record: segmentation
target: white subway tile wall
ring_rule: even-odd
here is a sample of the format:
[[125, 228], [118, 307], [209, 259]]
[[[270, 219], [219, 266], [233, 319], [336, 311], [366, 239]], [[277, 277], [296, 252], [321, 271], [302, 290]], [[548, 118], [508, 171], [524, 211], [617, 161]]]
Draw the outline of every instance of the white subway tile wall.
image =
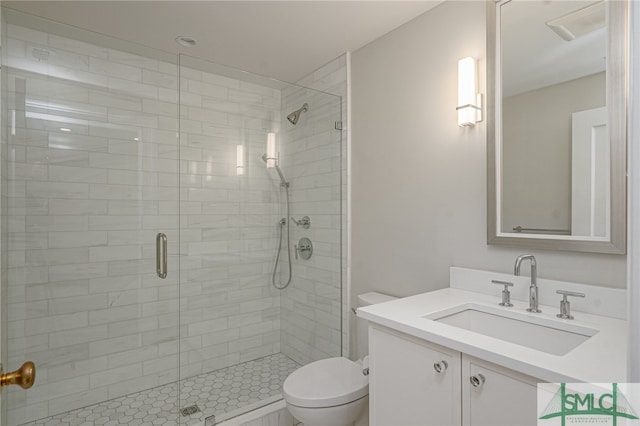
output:
[[[264, 153], [268, 131], [276, 131], [280, 114], [280, 90], [220, 76], [183, 65], [190, 60], [184, 57], [180, 70], [180, 236], [181, 240], [180, 301], [180, 377], [190, 377], [280, 352], [280, 293], [269, 284], [269, 274], [273, 259], [279, 211], [279, 188], [268, 173], [260, 157]], [[244, 146], [244, 174], [237, 175], [237, 145]]]
[[[98, 46], [15, 25], [8, 25], [5, 47], [8, 53], [7, 90], [10, 123], [7, 172], [8, 214], [9, 360], [32, 359], [38, 367], [37, 383], [30, 391], [12, 390], [4, 395], [9, 401], [9, 424], [24, 423], [169, 383], [181, 377], [186, 378], [281, 352], [300, 363], [341, 354], [341, 136], [332, 126], [340, 116], [339, 98], [294, 86], [280, 90]], [[293, 285], [281, 293], [269, 284], [278, 236], [277, 221], [286, 214], [280, 182], [262, 162], [268, 132], [279, 132], [283, 168], [291, 182], [292, 216], [312, 216], [312, 228], [303, 232], [292, 225], [292, 245], [304, 234], [313, 240], [315, 252], [310, 261], [295, 260]], [[166, 232], [169, 242], [169, 276], [163, 281], [156, 276], [156, 232]], [[294, 129], [283, 118], [303, 100], [314, 109], [303, 117]], [[237, 145], [244, 145], [245, 174], [237, 175]], [[286, 278], [287, 262], [281, 262], [279, 279]]]

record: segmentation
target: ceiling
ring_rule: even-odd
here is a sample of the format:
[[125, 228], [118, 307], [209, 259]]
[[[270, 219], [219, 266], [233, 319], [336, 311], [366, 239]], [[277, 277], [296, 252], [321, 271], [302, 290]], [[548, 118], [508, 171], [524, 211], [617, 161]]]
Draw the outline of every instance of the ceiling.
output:
[[[297, 1], [2, 1], [3, 6], [171, 53], [183, 53], [221, 64], [289, 82], [295, 82], [345, 52], [354, 51], [416, 17], [439, 4], [443, 0], [411, 1]], [[197, 46], [185, 48], [177, 44], [175, 38], [182, 35], [197, 39]]]
[[502, 88], [505, 97], [567, 81], [604, 71], [606, 67], [606, 28], [601, 28], [569, 42], [560, 37], [547, 26], [546, 22], [594, 4], [594, 0], [573, 0], [571, 1], [524, 1], [504, 3], [501, 7]]

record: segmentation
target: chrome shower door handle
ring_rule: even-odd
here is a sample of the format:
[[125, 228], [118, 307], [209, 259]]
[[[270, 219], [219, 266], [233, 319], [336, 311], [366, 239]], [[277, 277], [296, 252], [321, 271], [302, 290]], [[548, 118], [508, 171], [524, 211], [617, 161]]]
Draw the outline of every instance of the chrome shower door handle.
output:
[[156, 271], [159, 278], [165, 279], [167, 275], [167, 238], [166, 234], [162, 233], [158, 233], [156, 237]]

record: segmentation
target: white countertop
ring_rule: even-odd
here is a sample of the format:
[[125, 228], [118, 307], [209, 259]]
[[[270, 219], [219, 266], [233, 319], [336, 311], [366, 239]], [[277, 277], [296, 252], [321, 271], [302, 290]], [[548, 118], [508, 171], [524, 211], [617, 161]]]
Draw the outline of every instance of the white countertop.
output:
[[[528, 303], [512, 299], [513, 307], [507, 308], [498, 306], [499, 296], [489, 295], [452, 288], [448, 288], [360, 308], [356, 311], [358, 316], [369, 321], [470, 355], [512, 369], [548, 382], [583, 382], [606, 383], [627, 381], [627, 324], [624, 320], [574, 311], [575, 320], [560, 320], [555, 316], [558, 312], [558, 306], [539, 305], [543, 312], [536, 314], [526, 313]], [[557, 356], [431, 320], [422, 317], [467, 303], [472, 303], [507, 310], [514, 310], [530, 316], [569, 323], [573, 325], [597, 329], [597, 333], [586, 341], [564, 355]]]

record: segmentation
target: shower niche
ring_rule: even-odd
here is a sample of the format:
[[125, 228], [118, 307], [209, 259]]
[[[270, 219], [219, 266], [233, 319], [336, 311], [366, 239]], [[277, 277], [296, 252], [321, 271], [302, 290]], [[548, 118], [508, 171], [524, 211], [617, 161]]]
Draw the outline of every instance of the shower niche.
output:
[[[7, 388], [2, 397], [2, 425], [120, 422], [126, 424], [196, 424], [213, 415], [219, 422], [280, 399], [281, 384], [293, 369], [317, 359], [342, 355], [342, 134], [333, 127], [341, 118], [341, 97], [261, 77], [184, 55], [178, 57], [5, 9], [2, 13], [2, 171], [2, 273], [2, 361], [8, 371], [31, 359], [39, 372], [31, 390]], [[166, 278], [157, 276], [156, 234], [166, 235]], [[314, 240], [314, 257], [305, 261], [295, 258], [294, 245], [303, 236]], [[291, 218], [307, 215], [315, 218], [311, 229], [290, 225]], [[269, 139], [275, 141], [275, 168], [263, 161]], [[287, 229], [280, 240], [282, 218]]]

